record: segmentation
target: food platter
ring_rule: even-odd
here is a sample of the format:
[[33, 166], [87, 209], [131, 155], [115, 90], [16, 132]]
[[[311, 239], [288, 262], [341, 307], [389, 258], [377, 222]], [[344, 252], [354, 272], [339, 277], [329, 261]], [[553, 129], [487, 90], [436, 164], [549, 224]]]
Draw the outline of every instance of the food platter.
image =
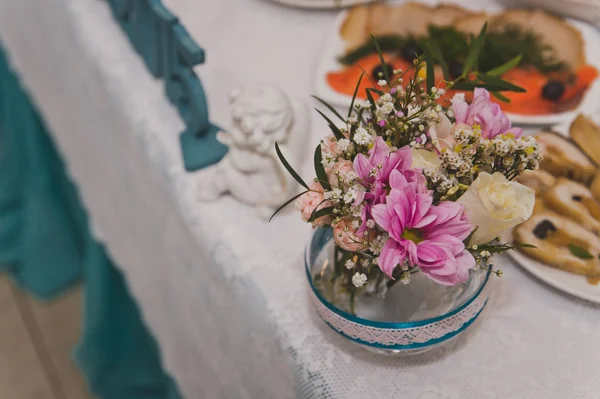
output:
[[[328, 83], [328, 74], [344, 67], [339, 63], [338, 58], [346, 52], [347, 43], [340, 33], [348, 15], [348, 10], [341, 12], [333, 25], [317, 67], [315, 89], [317, 95], [331, 104], [346, 108], [351, 102], [351, 95], [337, 91]], [[513, 112], [507, 111], [514, 124], [529, 125], [553, 125], [573, 119], [575, 115], [583, 109], [589, 109], [591, 105], [600, 103], [600, 79], [595, 79], [591, 84], [576, 107], [568, 111], [539, 115], [524, 115]], [[568, 19], [567, 23], [579, 31], [583, 42], [587, 64], [600, 70], [600, 53], [596, 51], [597, 43], [600, 43], [600, 32], [594, 27], [584, 22]], [[484, 10], [477, 6], [477, 2], [473, 1], [466, 4], [461, 1], [461, 6], [470, 11], [491, 13], [502, 11], [498, 8], [488, 8]], [[435, 1], [426, 1], [425, 4], [439, 4]]]
[[[561, 291], [576, 297], [600, 304], [600, 286], [596, 278], [586, 278], [586, 276], [568, 272], [548, 265], [527, 255], [524, 252], [517, 250], [506, 252], [516, 263], [537, 278], [549, 285]], [[552, 127], [552, 131], [568, 139], [571, 123], [567, 122]], [[505, 242], [513, 242], [514, 231], [508, 231], [501, 239]], [[534, 218], [537, 211], [534, 210]]]
[[272, 2], [280, 4], [287, 6], [299, 8], [318, 9], [330, 9], [350, 7], [355, 5], [364, 4], [376, 1], [377, 0], [269, 0]]

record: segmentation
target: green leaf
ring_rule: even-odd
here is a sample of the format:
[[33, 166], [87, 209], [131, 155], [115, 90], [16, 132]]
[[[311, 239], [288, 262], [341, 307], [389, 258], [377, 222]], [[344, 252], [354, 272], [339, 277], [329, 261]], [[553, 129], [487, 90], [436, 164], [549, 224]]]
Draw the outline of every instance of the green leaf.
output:
[[328, 180], [327, 175], [322, 164], [322, 155], [321, 144], [319, 144], [315, 150], [314, 159], [314, 166], [317, 177], [319, 181], [325, 190], [331, 191], [331, 186]]
[[308, 220], [308, 222], [312, 222], [324, 216], [326, 216], [332, 214], [334, 209], [335, 209], [335, 206], [333, 206], [329, 207], [323, 208], [319, 210], [315, 209], [312, 213]]
[[363, 72], [362, 72], [359, 79], [354, 91], [351, 102], [347, 117], [349, 118], [351, 116], [353, 109], [355, 101], [360, 85], [365, 73]]
[[439, 47], [435, 41], [431, 39], [426, 41], [426, 45], [428, 49], [428, 52], [432, 53], [433, 58], [437, 60], [442, 68], [443, 74], [445, 80], [450, 81], [451, 79], [449, 72], [448, 66], [444, 59], [443, 55]]
[[379, 55], [380, 62], [382, 66], [384, 76], [386, 81], [390, 84], [390, 78], [388, 68], [386, 67], [387, 65], [384, 60], [383, 53], [380, 48], [379, 44], [373, 35], [370, 35], [374, 45], [377, 51], [378, 57]]
[[313, 95], [312, 97], [321, 103], [325, 106], [337, 117], [341, 120], [341, 121], [346, 122], [346, 121], [341, 115], [335, 108], [325, 101], [318, 97]]
[[463, 67], [463, 75], [467, 76], [470, 71], [474, 68], [478, 60], [480, 53], [484, 46], [487, 28], [487, 21], [482, 28], [479, 34], [472, 42], [467, 56], [465, 59]]
[[301, 185], [307, 189], [309, 188], [308, 186], [303, 180], [295, 171], [287, 161], [281, 152], [280, 147], [279, 149], [278, 143], [275, 143], [275, 147], [277, 155], [280, 160], [286, 169], [295, 180]]
[[500, 92], [496, 91], [492, 91], [491, 93], [493, 96], [506, 103], [510, 103], [511, 101], [509, 98], [501, 94]]
[[433, 58], [430, 52], [426, 52], [426, 78], [427, 90], [430, 94], [432, 89], [435, 85], [435, 81], [434, 68]]
[[534, 245], [530, 244], [521, 244], [517, 246], [523, 248], [529, 248], [536, 249], [538, 248]]
[[585, 260], [594, 259], [593, 255], [589, 253], [586, 249], [580, 247], [574, 244], [569, 244], [568, 247], [570, 252], [576, 257]]
[[269, 219], [269, 223], [273, 218], [276, 214], [277, 214], [288, 205], [295, 200], [301, 196], [309, 192], [306, 190], [299, 194], [298, 194], [287, 201], [277, 209]]
[[378, 89], [372, 88], [367, 88], [366, 91], [369, 91], [375, 93], [380, 96], [384, 95], [384, 91]]
[[327, 117], [324, 113], [319, 110], [315, 108], [315, 109], [328, 123], [329, 127], [332, 131], [336, 139], [340, 140], [344, 138], [346, 138], [345, 137], [339, 128], [333, 123], [329, 117]]
[[368, 99], [371, 104], [371, 112], [374, 113], [376, 109], [376, 103], [370, 91], [368, 90], [366, 90], [366, 95]]
[[493, 91], [503, 91], [522, 92], [526, 92], [526, 89], [516, 85], [497, 77], [488, 75], [488, 74], [481, 73], [477, 75], [483, 82], [492, 86], [496, 88], [496, 87], [501, 89]]
[[500, 66], [497, 67], [487, 72], [487, 75], [494, 76], [500, 76], [505, 73], [517, 66], [521, 61], [522, 59], [522, 55], [519, 55], [514, 58]]

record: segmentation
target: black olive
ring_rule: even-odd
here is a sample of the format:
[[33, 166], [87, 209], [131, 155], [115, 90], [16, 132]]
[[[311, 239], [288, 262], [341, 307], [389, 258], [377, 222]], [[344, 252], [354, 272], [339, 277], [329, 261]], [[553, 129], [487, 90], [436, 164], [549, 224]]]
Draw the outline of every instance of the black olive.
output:
[[549, 80], [543, 88], [542, 91], [542, 96], [547, 99], [552, 101], [556, 101], [560, 99], [563, 95], [565, 91], [565, 85], [562, 81], [556, 80]]
[[448, 73], [449, 71], [450, 76], [452, 79], [456, 79], [462, 75], [463, 71], [463, 63], [458, 61], [454, 61], [450, 63]]
[[573, 195], [575, 196], [572, 196], [572, 199], [577, 202], [582, 202], [582, 196], [577, 195]]
[[402, 57], [407, 61], [411, 62], [419, 55], [424, 53], [422, 49], [416, 41], [412, 40], [408, 42], [407, 42], [402, 50]]
[[386, 73], [385, 75], [384, 68], [387, 70], [387, 73], [389, 77], [391, 77], [393, 73], [393, 68], [391, 65], [387, 64], [380, 64], [373, 68], [372, 72], [372, 76], [375, 81], [376, 82], [382, 79], [385, 79]]
[[553, 223], [548, 220], [544, 220], [541, 222], [534, 228], [533, 233], [537, 238], [541, 239], [545, 239], [548, 235], [550, 233], [557, 231], [557, 229]]

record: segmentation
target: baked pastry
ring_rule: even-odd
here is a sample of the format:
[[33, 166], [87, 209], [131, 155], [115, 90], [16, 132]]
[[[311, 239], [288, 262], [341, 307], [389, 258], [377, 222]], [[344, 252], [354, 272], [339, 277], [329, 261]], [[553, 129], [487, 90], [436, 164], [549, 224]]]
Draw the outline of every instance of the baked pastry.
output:
[[402, 36], [423, 36], [427, 34], [430, 25], [441, 26], [452, 26], [455, 21], [473, 13], [457, 5], [451, 4], [441, 4], [435, 7], [415, 2], [400, 4], [374, 4], [366, 6], [352, 8], [348, 13], [340, 30], [340, 34], [346, 43], [346, 50], [350, 51], [371, 40], [370, 35], [379, 36], [397, 35]]
[[571, 138], [590, 159], [596, 166], [600, 166], [600, 127], [589, 118], [580, 113], [572, 123], [569, 130]]
[[587, 185], [591, 182], [596, 173], [596, 167], [578, 147], [566, 138], [555, 132], [542, 132], [537, 135], [537, 140], [544, 158], [540, 164], [540, 168], [557, 177], [563, 176], [581, 183]]
[[586, 187], [576, 182], [563, 178], [559, 178], [554, 186], [546, 192], [544, 196], [545, 204], [550, 208], [560, 214], [570, 218], [596, 235], [600, 234], [600, 204], [594, 199], [590, 190]]
[[[520, 250], [529, 256], [546, 264], [566, 271], [591, 277], [600, 277], [600, 261], [598, 257], [600, 253], [600, 239], [574, 221], [547, 210], [542, 210], [533, 214], [530, 219], [517, 227], [513, 233], [515, 242], [521, 244], [531, 244], [537, 248], [522, 247]], [[574, 245], [587, 251], [592, 255], [593, 259], [582, 259], [574, 255], [569, 248], [569, 245]]]
[[548, 46], [554, 50], [553, 54], [557, 60], [564, 62], [574, 70], [576, 70], [586, 63], [585, 48], [584, 41], [579, 30], [563, 19], [540, 10], [512, 9], [499, 14], [490, 21], [490, 30], [499, 31], [503, 30], [512, 25], [517, 25], [536, 34], [541, 39], [541, 43]]
[[455, 21], [453, 25], [458, 31], [474, 35], [478, 35], [485, 23], [489, 21], [492, 17], [492, 16], [484, 12], [479, 13], [475, 13], [466, 16]]
[[458, 5], [454, 4], [447, 3], [445, 4], [440, 4], [434, 8], [433, 13], [431, 16], [430, 23], [431, 25], [440, 26], [452, 26], [455, 22], [460, 20], [474, 13]]
[[598, 172], [591, 183], [590, 190], [593, 196], [596, 200], [600, 202], [600, 172]]
[[527, 170], [523, 172], [520, 176], [515, 179], [518, 182], [535, 190], [536, 196], [543, 196], [549, 189], [553, 187], [556, 181], [555, 177], [549, 173], [543, 170]]

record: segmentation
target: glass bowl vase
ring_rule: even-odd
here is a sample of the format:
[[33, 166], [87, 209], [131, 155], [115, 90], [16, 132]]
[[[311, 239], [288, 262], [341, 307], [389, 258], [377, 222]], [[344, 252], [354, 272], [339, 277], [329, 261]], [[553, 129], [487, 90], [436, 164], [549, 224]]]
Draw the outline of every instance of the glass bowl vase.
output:
[[414, 273], [409, 284], [397, 283], [385, 290], [360, 290], [349, 304], [348, 292], [330, 283], [333, 279], [335, 246], [331, 229], [319, 228], [314, 233], [306, 250], [305, 259], [307, 277], [311, 288], [313, 304], [320, 318], [335, 331], [347, 339], [372, 351], [389, 355], [414, 355], [444, 345], [463, 332], [476, 320], [486, 305], [489, 297], [489, 271], [471, 271], [468, 281], [454, 286], [446, 286], [436, 283], [421, 273]]

